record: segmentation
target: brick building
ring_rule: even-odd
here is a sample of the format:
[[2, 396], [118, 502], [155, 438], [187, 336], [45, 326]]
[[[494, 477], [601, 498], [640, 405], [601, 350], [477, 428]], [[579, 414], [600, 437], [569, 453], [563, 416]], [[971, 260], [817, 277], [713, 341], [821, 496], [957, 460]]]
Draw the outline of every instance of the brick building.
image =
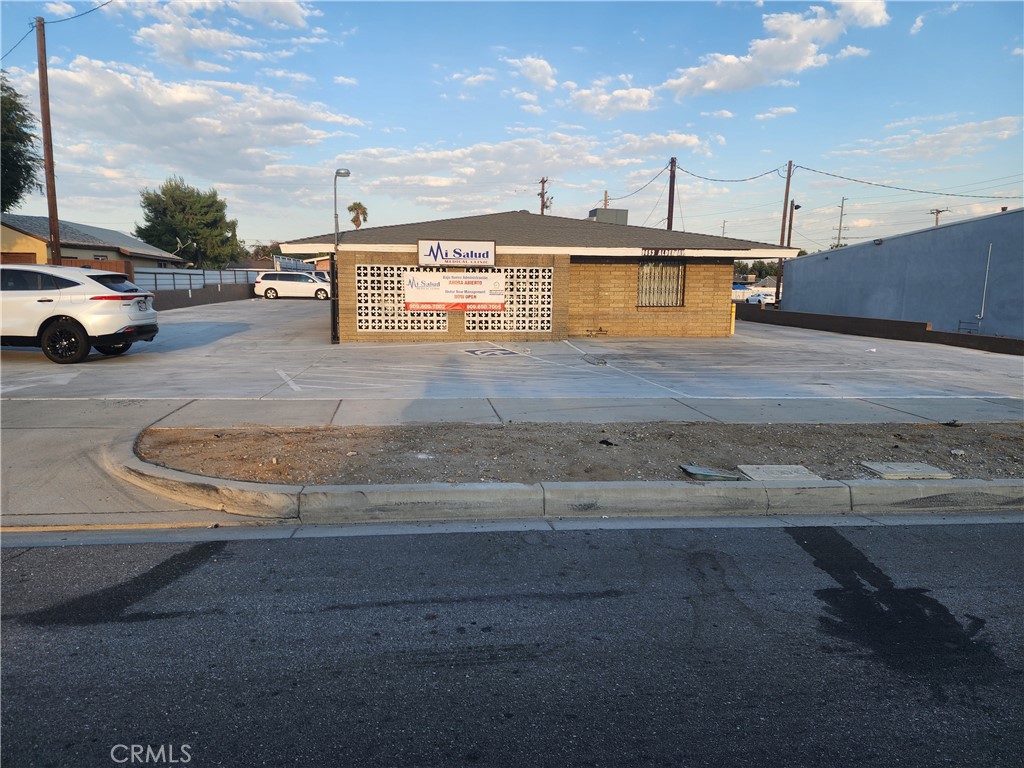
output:
[[[339, 289], [339, 335], [342, 341], [453, 341], [473, 338], [500, 341], [558, 340], [586, 335], [630, 336], [722, 337], [731, 334], [733, 260], [775, 259], [795, 255], [796, 250], [737, 239], [519, 212], [510, 212], [410, 224], [352, 230], [341, 234], [337, 254]], [[282, 253], [316, 260], [316, 269], [328, 268], [334, 233], [282, 243]]]

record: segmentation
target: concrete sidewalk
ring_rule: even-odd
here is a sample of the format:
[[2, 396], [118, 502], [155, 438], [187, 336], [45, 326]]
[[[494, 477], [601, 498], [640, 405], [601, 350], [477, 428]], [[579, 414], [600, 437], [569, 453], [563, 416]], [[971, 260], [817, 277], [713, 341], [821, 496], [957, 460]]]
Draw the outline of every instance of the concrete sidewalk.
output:
[[246, 424], [297, 426], [475, 423], [530, 422], [647, 422], [668, 421], [750, 423], [899, 423], [1016, 421], [1024, 406], [1020, 399], [999, 397], [790, 399], [672, 398], [577, 398], [368, 399], [268, 400], [249, 399], [9, 400], [3, 403], [3, 532], [259, 525], [325, 525], [357, 523], [518, 519], [555, 520], [615, 517], [869, 515], [892, 513], [955, 513], [978, 510], [1019, 513], [1024, 505], [1024, 483], [1019, 480], [871, 480], [835, 481], [812, 478], [718, 482], [694, 481], [506, 484], [492, 483], [359, 486], [281, 486], [211, 479], [154, 466], [137, 459], [132, 448], [137, 435], [146, 427], [228, 427]]
[[533, 422], [922, 423], [1024, 420], [1024, 370], [1019, 357], [942, 346], [737, 322], [736, 334], [724, 339], [586, 338], [529, 344], [468, 340], [458, 343], [329, 344], [327, 307], [321, 302], [252, 300], [161, 312], [158, 339], [118, 357], [95, 356], [81, 365], [55, 366], [36, 350], [3, 349], [0, 412], [3, 469], [0, 497], [3, 529], [270, 525], [368, 520], [461, 519], [524, 515], [535, 518], [713, 514], [753, 515], [847, 513], [878, 509], [1020, 509], [1020, 482], [978, 482], [969, 478], [941, 481], [756, 481], [722, 484], [696, 482], [312, 488], [269, 488], [171, 473], [140, 462], [131, 451], [136, 436], [148, 426], [187, 427], [364, 425]]

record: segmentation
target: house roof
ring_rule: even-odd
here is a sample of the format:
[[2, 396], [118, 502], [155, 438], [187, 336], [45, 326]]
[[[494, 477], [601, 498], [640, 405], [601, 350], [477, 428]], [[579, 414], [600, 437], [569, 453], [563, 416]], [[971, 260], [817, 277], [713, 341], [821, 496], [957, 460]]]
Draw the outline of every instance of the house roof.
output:
[[[414, 244], [420, 240], [494, 240], [498, 247], [529, 247], [592, 250], [598, 249], [673, 250], [704, 251], [736, 251], [738, 257], [752, 250], [794, 250], [757, 242], [717, 236], [566, 218], [518, 211], [345, 231], [339, 235], [339, 246]], [[300, 247], [324, 245], [327, 251], [333, 250], [334, 232], [323, 235], [288, 241], [289, 253], [302, 252]]]
[[[94, 248], [112, 248], [126, 255], [154, 258], [162, 261], [185, 262], [183, 258], [146, 243], [138, 239], [117, 231], [67, 221], [59, 219], [59, 235], [62, 246]], [[25, 234], [45, 241], [49, 241], [49, 219], [44, 216], [33, 216], [14, 214], [4, 214], [1, 220], [2, 224]]]

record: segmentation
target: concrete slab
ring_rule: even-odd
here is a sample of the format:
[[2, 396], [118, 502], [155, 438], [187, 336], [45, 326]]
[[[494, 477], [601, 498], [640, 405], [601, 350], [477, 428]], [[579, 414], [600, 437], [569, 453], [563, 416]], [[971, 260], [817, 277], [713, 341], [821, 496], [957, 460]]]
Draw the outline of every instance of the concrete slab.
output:
[[790, 399], [744, 398], [682, 398], [681, 402], [704, 415], [710, 420], [726, 423], [747, 423], [754, 424], [777, 423], [804, 424], [825, 423], [839, 424], [846, 423], [927, 422], [927, 418], [894, 410], [882, 404], [873, 403], [858, 399], [831, 399], [809, 398]]
[[765, 481], [805, 480], [812, 481], [818, 481], [822, 479], [802, 465], [738, 465], [737, 469], [752, 480]]
[[554, 423], [571, 422], [595, 423], [632, 422], [706, 422], [714, 420], [673, 398], [580, 398], [529, 399], [523, 398], [490, 398], [490, 402], [504, 422]]
[[899, 462], [873, 462], [863, 461], [859, 463], [883, 479], [888, 480], [937, 480], [952, 479], [953, 475], [946, 471], [925, 463]]
[[88, 514], [99, 515], [147, 512], [170, 512], [202, 506], [173, 500], [123, 482], [112, 481], [101, 457], [102, 450], [117, 447], [129, 454], [138, 429], [69, 428], [65, 429], [25, 429], [11, 430], [4, 428], [3, 433], [3, 482], [0, 486], [0, 495], [3, 520], [43, 515], [48, 520], [51, 516]]
[[37, 429], [98, 428], [103, 429], [129, 427], [139, 430], [188, 403], [188, 400], [166, 399], [83, 399], [42, 400], [20, 399], [5, 400], [0, 408], [0, 421], [4, 430]]
[[381, 399], [377, 400], [347, 399], [341, 402], [330, 423], [335, 426], [446, 423], [494, 424], [502, 422], [488, 400], [479, 398], [454, 399]]
[[744, 479], [741, 475], [713, 468], [690, 464], [680, 464], [679, 467], [681, 469], [694, 480], [707, 481], [739, 481]]
[[977, 398], [973, 397], [953, 398], [930, 398], [914, 397], [901, 399], [897, 398], [870, 399], [871, 403], [923, 420], [945, 423], [955, 420], [959, 422], [1018, 421], [1024, 419], [1024, 398]]
[[329, 426], [338, 406], [337, 400], [286, 400], [234, 399], [192, 400], [152, 425], [163, 428], [224, 428], [249, 424], [280, 427]]

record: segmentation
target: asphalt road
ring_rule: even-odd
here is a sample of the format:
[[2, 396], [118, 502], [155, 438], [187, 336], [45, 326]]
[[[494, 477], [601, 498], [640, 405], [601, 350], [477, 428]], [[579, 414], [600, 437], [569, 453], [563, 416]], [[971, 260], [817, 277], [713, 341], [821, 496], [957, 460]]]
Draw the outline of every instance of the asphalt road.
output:
[[1024, 749], [1024, 624], [1020, 610], [1022, 525], [968, 525], [540, 531], [132, 544], [2, 550], [2, 764], [9, 767], [126, 765], [134, 747], [151, 765], [230, 766], [885, 766], [1019, 766]]

